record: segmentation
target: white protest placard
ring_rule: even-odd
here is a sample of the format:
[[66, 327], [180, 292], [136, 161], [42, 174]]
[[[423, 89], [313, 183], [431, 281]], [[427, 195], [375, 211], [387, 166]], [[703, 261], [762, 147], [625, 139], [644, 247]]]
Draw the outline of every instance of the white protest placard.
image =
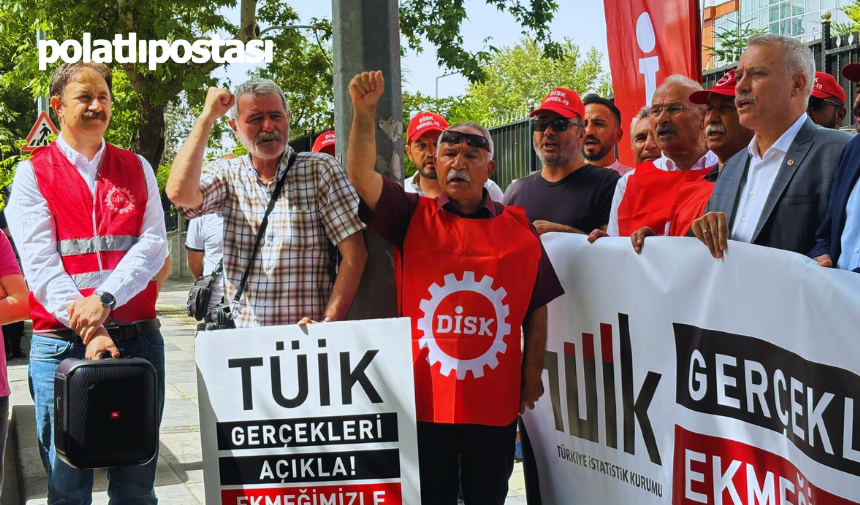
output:
[[860, 503], [860, 274], [825, 268], [798, 254], [730, 241], [724, 260], [714, 260], [704, 245], [691, 238], [654, 237], [646, 239], [641, 256], [633, 252], [629, 238], [600, 240], [589, 245], [583, 236], [548, 234], [542, 240], [567, 294], [549, 304], [548, 341], [544, 374], [545, 394], [524, 418], [536, 456], [543, 504], [605, 504], [844, 505]]
[[287, 326], [200, 332], [196, 340], [196, 352], [206, 503], [229, 505], [348, 505], [416, 504], [420, 502], [410, 324], [407, 318], [369, 321], [314, 324], [305, 327]]

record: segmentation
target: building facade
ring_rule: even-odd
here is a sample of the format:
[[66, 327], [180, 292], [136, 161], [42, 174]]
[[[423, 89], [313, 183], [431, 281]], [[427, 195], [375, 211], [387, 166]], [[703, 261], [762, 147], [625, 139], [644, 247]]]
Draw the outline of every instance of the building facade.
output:
[[851, 20], [839, 9], [853, 2], [850, 0], [702, 0], [701, 7], [703, 22], [702, 42], [703, 50], [702, 59], [704, 71], [722, 67], [734, 62], [717, 60], [707, 48], [715, 46], [715, 35], [731, 30], [737, 30], [738, 26], [780, 35], [791, 36], [808, 43], [821, 38], [821, 13], [831, 12], [833, 23], [846, 23]]

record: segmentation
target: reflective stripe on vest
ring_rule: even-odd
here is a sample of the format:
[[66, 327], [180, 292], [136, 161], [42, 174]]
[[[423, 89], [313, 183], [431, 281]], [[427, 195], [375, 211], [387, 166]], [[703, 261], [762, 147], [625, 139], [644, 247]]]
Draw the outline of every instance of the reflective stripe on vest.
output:
[[100, 236], [92, 238], [84, 238], [63, 240], [59, 241], [58, 248], [61, 256], [66, 256], [93, 253], [100, 251], [128, 251], [138, 242], [138, 237], [123, 235], [116, 235], [114, 236]]

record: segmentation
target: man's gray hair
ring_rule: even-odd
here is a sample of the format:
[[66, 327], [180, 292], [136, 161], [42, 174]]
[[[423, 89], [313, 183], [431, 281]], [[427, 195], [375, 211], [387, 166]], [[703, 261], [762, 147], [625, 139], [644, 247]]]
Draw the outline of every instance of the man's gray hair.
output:
[[[682, 86], [687, 88], [690, 93], [703, 89], [702, 85], [698, 82], [683, 75], [679, 74], [674, 74], [669, 76], [656, 88], [655, 93], [659, 92], [670, 86]], [[685, 101], [689, 102], [689, 92], [685, 98]]]
[[637, 125], [640, 120], [650, 116], [650, 106], [645, 106], [639, 110], [635, 117], [631, 120], [630, 131], [631, 144], [635, 143], [635, 136], [634, 131]]
[[233, 93], [235, 98], [234, 106], [230, 109], [230, 117], [235, 120], [239, 117], [239, 98], [243, 95], [250, 94], [256, 97], [265, 96], [272, 94], [278, 94], [282, 99], [286, 112], [289, 113], [290, 109], [286, 98], [280, 87], [274, 82], [268, 79], [258, 78], [253, 78], [236, 87]]
[[801, 42], [793, 38], [772, 34], [754, 34], [749, 39], [747, 43], [747, 47], [764, 44], [777, 44], [781, 45], [784, 51], [784, 61], [786, 73], [790, 76], [799, 73], [805, 74], [807, 78], [807, 82], [803, 91], [806, 101], [811, 94], [815, 76], [815, 63], [813, 54], [810, 48]]
[[[489, 160], [493, 160], [494, 150], [494, 145], [493, 140], [488, 129], [479, 123], [470, 121], [462, 121], [455, 124], [449, 126], [445, 131], [453, 130], [460, 127], [468, 127], [480, 130], [483, 136], [487, 138], [489, 142], [488, 144], [489, 152]], [[440, 133], [439, 143], [441, 146], [441, 135]]]

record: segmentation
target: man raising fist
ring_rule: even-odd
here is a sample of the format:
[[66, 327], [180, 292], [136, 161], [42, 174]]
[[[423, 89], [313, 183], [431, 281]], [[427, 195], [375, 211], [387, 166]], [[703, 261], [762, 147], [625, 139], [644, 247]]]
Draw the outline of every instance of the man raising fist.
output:
[[[330, 156], [319, 153], [295, 153], [288, 145], [290, 111], [283, 92], [274, 82], [264, 79], [253, 79], [237, 87], [233, 95], [226, 89], [209, 88], [203, 112], [174, 160], [166, 189], [167, 195], [186, 219], [220, 212], [223, 218], [225, 291], [237, 327], [267, 326], [343, 319], [349, 311], [365, 266], [367, 254], [361, 230], [365, 227], [358, 218], [358, 198], [348, 181], [343, 168]], [[220, 159], [203, 167], [204, 153], [213, 124], [229, 112], [228, 124], [248, 151], [247, 155], [231, 159]], [[257, 236], [267, 208], [273, 199], [273, 206], [264, 237], [256, 248]], [[342, 262], [337, 266], [337, 251], [342, 255]]]
[[[503, 505], [513, 467], [517, 414], [532, 408], [543, 392], [541, 377], [547, 329], [546, 304], [564, 291], [522, 207], [506, 206], [492, 200], [483, 187], [495, 168], [492, 139], [484, 126], [467, 121], [447, 127], [440, 135], [435, 163], [441, 194], [433, 198], [405, 192], [401, 185], [376, 173], [376, 106], [385, 88], [381, 72], [366, 72], [354, 78], [348, 86], [355, 110], [349, 141], [347, 165], [350, 180], [361, 198], [361, 217], [373, 229], [398, 248], [397, 291], [401, 293], [400, 316], [411, 317], [421, 492], [423, 504], [455, 505], [461, 485], [465, 504]], [[431, 322], [462, 313], [463, 321], [483, 321], [482, 326], [446, 327]]]

